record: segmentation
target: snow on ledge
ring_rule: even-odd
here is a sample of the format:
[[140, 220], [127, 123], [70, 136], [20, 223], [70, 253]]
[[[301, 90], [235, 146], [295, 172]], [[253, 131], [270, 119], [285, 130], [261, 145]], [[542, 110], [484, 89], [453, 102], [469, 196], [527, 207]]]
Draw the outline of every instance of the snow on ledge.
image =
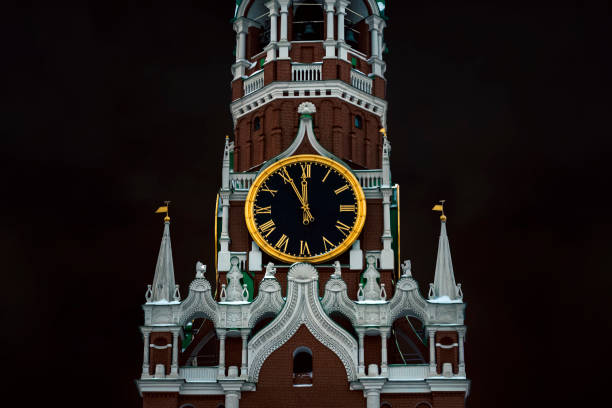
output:
[[428, 299], [428, 302], [433, 303], [445, 304], [454, 303], [463, 303], [462, 299], [459, 299], [451, 300], [450, 297], [445, 295], [446, 296], [443, 296], [431, 299]]

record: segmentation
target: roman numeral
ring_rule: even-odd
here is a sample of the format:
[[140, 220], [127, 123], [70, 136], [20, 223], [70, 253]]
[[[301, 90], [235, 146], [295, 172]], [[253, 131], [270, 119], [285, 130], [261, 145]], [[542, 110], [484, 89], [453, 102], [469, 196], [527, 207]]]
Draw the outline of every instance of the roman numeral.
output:
[[256, 205], [254, 207], [255, 214], [271, 214], [271, 206], [261, 207], [260, 207]]
[[269, 192], [274, 198], [275, 193], [279, 190], [273, 190], [269, 189], [266, 183], [264, 182], [260, 191], [262, 191]]
[[353, 203], [353, 205], [340, 205], [340, 212], [354, 212], [356, 211], [356, 207]]
[[287, 251], [287, 247], [289, 239], [284, 233], [280, 238], [275, 245], [275, 248], [279, 249], [282, 247], [283, 247], [282, 251], [285, 252]]
[[300, 240], [300, 254], [301, 256], [305, 254], [306, 253], [310, 256], [311, 254], [309, 250], [308, 243], [305, 241]]
[[339, 188], [334, 191], [336, 195], [337, 195], [342, 192], [348, 189], [350, 187], [347, 185], [345, 185]]
[[351, 228], [345, 224], [338, 220], [336, 226], [336, 227], [345, 237], [349, 234], [346, 233], [349, 232]]
[[310, 178], [311, 176], [311, 163], [307, 163], [305, 164], [300, 164], [302, 171], [302, 178]]
[[273, 220], [272, 219], [259, 226], [260, 230], [262, 233], [263, 234], [267, 232], [267, 234], [263, 235], [267, 238], [275, 229], [275, 225]]
[[291, 182], [292, 182], [292, 178], [291, 177], [288, 173], [287, 169], [284, 166], [278, 173], [283, 179], [284, 183]]
[[322, 236], [323, 241], [326, 253], [328, 250], [328, 245], [332, 248], [334, 248], [336, 246], [331, 242], [324, 236]]
[[331, 169], [329, 169], [322, 180], [322, 184], [323, 183], [327, 180], [326, 179], [330, 173], [331, 171]]

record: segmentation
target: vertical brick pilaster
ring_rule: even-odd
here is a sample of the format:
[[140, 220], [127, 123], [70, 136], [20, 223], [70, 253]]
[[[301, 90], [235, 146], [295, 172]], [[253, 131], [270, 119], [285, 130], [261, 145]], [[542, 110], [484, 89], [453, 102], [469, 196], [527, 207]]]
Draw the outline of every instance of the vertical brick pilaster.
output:
[[243, 85], [243, 81], [240, 77], [240, 79], [237, 79], [232, 82], [232, 101], [234, 101], [240, 98], [244, 95]]

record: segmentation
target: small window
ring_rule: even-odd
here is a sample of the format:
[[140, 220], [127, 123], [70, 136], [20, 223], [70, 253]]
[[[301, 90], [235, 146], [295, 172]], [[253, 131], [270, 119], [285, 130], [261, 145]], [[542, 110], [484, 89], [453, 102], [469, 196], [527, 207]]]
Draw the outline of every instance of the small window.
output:
[[261, 58], [259, 61], [260, 68], [263, 68], [265, 63], [265, 58]]
[[260, 121], [260, 117], [257, 117], [254, 119], [253, 126], [254, 131], [256, 131], [260, 130], [261, 125]]
[[313, 360], [312, 351], [306, 347], [298, 347], [293, 354], [293, 385], [299, 387], [303, 387], [312, 386], [313, 368]]
[[357, 58], [353, 57], [351, 59], [351, 64], [353, 68], [356, 68], [357, 66]]
[[363, 125], [361, 116], [357, 115], [356, 115], [354, 119], [354, 126], [359, 129], [361, 129]]

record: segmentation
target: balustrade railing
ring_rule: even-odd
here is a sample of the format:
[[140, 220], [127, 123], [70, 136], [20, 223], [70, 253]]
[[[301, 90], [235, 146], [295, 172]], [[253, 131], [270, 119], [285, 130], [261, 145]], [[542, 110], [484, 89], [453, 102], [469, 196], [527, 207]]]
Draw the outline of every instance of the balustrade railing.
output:
[[234, 190], [248, 190], [251, 186], [256, 177], [256, 173], [230, 173], [230, 187]]
[[364, 74], [356, 70], [352, 69], [350, 75], [351, 85], [356, 88], [368, 94], [372, 94], [372, 86], [373, 82], [371, 78]]
[[382, 183], [382, 170], [356, 170], [355, 174], [360, 184], [364, 189], [381, 187]]
[[388, 370], [389, 380], [422, 380], [428, 377], [429, 373], [429, 365], [389, 365]]
[[[367, 189], [377, 188], [382, 186], [382, 171], [377, 169], [378, 170], [356, 170], [355, 174], [362, 188]], [[230, 173], [230, 186], [234, 191], [239, 190], [249, 190], [256, 177], [257, 173]]]
[[179, 376], [185, 379], [186, 382], [216, 382], [218, 370], [218, 367], [179, 367]]
[[243, 87], [245, 96], [254, 92], [264, 87], [264, 72], [265, 71], [261, 70], [251, 75], [249, 78], [244, 80]]
[[293, 63], [291, 64], [292, 71], [292, 81], [322, 81], [322, 63], [303, 64]]

